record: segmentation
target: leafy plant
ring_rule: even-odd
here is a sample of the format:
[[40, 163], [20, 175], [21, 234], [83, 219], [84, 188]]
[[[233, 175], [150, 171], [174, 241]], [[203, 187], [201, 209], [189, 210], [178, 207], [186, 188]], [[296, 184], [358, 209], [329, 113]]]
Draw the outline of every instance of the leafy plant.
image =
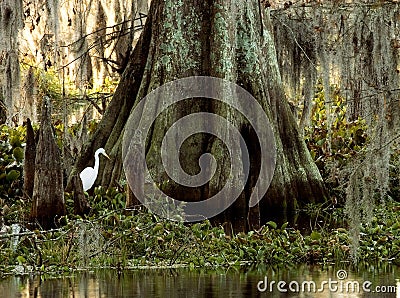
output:
[[343, 202], [345, 196], [342, 181], [345, 181], [348, 174], [345, 169], [350, 160], [365, 150], [365, 146], [368, 141], [367, 131], [368, 127], [365, 120], [360, 118], [350, 121], [346, 117], [346, 112], [347, 106], [345, 100], [340, 94], [339, 89], [332, 85], [331, 96], [332, 102], [326, 102], [325, 97], [325, 92], [320, 82], [317, 86], [314, 102], [314, 106], [311, 115], [311, 121], [310, 126], [305, 128], [305, 140], [310, 152], [318, 167], [325, 181], [331, 190], [332, 196], [339, 199]]
[[5, 201], [6, 204], [11, 205], [12, 200], [22, 195], [22, 190], [23, 179], [22, 175], [23, 169], [23, 163], [25, 140], [25, 136], [26, 132], [25, 128], [21, 126], [14, 129], [2, 124], [0, 127], [0, 198]]

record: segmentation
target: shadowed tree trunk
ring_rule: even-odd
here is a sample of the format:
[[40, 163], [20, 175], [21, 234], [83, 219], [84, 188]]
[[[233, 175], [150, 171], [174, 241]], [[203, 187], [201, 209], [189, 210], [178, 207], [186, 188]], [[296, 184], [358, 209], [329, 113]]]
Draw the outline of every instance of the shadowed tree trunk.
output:
[[63, 185], [63, 171], [60, 151], [55, 141], [53, 128], [51, 122], [51, 114], [50, 99], [46, 96], [43, 100], [41, 122], [41, 126], [38, 133], [39, 135], [36, 151], [33, 197], [32, 207], [30, 217], [34, 220], [36, 219], [41, 226], [46, 229], [54, 227], [54, 223], [55, 217], [65, 215], [65, 207]]
[[125, 124], [135, 104], [152, 90], [168, 82], [181, 78], [198, 75], [222, 78], [240, 85], [254, 96], [267, 115], [273, 127], [277, 152], [277, 163], [271, 186], [260, 204], [249, 210], [248, 203], [260, 171], [260, 149], [254, 132], [242, 116], [218, 102], [211, 103], [198, 98], [178, 104], [158, 117], [148, 137], [146, 157], [149, 169], [153, 168], [154, 178], [162, 186], [163, 190], [176, 199], [188, 201], [197, 201], [206, 199], [217, 193], [223, 187], [229, 173], [226, 169], [229, 165], [229, 157], [226, 149], [219, 139], [206, 134], [201, 134], [190, 137], [182, 146], [179, 157], [183, 168], [187, 173], [193, 175], [199, 172], [198, 158], [205, 152], [209, 152], [216, 156], [218, 165], [216, 175], [203, 187], [189, 189], [167, 181], [168, 177], [163, 169], [159, 156], [161, 142], [170, 125], [183, 116], [197, 112], [204, 111], [220, 115], [228, 119], [238, 127], [246, 141], [250, 156], [250, 176], [243, 192], [231, 207], [213, 220], [218, 223], [227, 221], [233, 223], [233, 231], [239, 231], [257, 227], [261, 214], [261, 221], [265, 212], [275, 210], [286, 211], [295, 209], [299, 202], [313, 202], [325, 200], [326, 194], [321, 177], [299, 133], [297, 125], [284, 96], [272, 38], [268, 12], [261, 9], [259, 2], [254, 0], [187, 1], [155, 0], [152, 4], [144, 30], [132, 55], [114, 96], [90, 143], [85, 146], [82, 154], [75, 164], [75, 171], [80, 171], [85, 167], [96, 149], [103, 146], [110, 154], [111, 160], [100, 169], [99, 176], [102, 185], [110, 185], [121, 176], [121, 146]]
[[26, 125], [27, 129], [26, 136], [26, 145], [24, 155], [24, 184], [23, 189], [24, 197], [29, 200], [32, 199], [34, 186], [35, 166], [36, 147], [35, 136], [34, 131], [29, 118], [27, 118]]

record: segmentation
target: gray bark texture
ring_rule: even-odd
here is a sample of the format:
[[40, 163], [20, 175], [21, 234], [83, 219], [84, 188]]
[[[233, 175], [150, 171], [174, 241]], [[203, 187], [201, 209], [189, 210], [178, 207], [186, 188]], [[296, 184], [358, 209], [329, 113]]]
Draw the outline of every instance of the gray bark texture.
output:
[[18, 50], [19, 50], [18, 37], [18, 29], [23, 28], [22, 7], [22, 0], [4, 0], [0, 2], [0, 123], [4, 123], [6, 120], [9, 124], [14, 113], [14, 100], [19, 97], [19, 86], [20, 76]]
[[54, 132], [51, 122], [51, 114], [50, 99], [46, 96], [43, 100], [41, 122], [41, 126], [39, 130], [38, 144], [36, 149], [35, 170], [32, 208], [30, 216], [32, 220], [37, 220], [41, 227], [47, 229], [56, 226], [56, 217], [65, 215], [65, 207], [63, 181], [63, 171], [60, 151], [55, 141]]

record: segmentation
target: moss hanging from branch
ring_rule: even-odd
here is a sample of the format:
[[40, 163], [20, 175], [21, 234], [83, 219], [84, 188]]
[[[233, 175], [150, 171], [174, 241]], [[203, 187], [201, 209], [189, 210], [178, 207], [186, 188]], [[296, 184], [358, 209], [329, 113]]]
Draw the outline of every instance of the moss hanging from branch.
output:
[[[294, 6], [276, 10], [272, 13], [278, 54], [283, 80], [286, 86], [287, 95], [295, 101], [299, 98], [304, 102], [304, 107], [310, 103], [304, 95], [312, 93], [307, 88], [314, 88], [307, 80], [311, 80], [308, 71], [314, 72], [312, 77], [320, 78], [324, 86], [325, 101], [327, 114], [334, 112], [330, 107], [330, 85], [338, 86], [347, 103], [347, 120], [352, 121], [360, 117], [366, 119], [368, 126], [369, 144], [364, 152], [348, 164], [342, 175], [348, 175], [346, 211], [352, 233], [353, 255], [356, 257], [360, 227], [361, 223], [368, 224], [371, 220], [376, 198], [380, 198], [381, 203], [386, 200], [389, 182], [389, 166], [391, 153], [400, 135], [400, 114], [399, 110], [400, 80], [400, 31], [399, 20], [400, 8], [397, 4], [390, 1], [373, 4], [365, 4], [354, 1], [350, 4], [323, 3], [319, 6]], [[329, 127], [329, 115], [327, 115]]]
[[0, 95], [0, 111], [5, 112], [9, 124], [14, 114], [14, 102], [16, 98], [19, 98], [19, 88], [20, 80], [19, 59], [18, 55], [19, 47], [19, 42], [18, 37], [19, 29], [23, 26], [22, 11], [22, 0], [5, 0], [0, 2], [0, 91], [3, 91]]

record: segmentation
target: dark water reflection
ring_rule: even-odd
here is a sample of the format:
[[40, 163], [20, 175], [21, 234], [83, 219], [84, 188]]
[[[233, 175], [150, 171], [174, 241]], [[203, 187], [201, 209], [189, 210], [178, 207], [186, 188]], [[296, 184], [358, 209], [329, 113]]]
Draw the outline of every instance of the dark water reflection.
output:
[[[400, 297], [400, 293], [393, 293], [396, 287], [396, 279], [400, 279], [400, 267], [385, 265], [378, 268], [370, 267], [356, 271], [345, 267], [337, 268], [326, 268], [306, 266], [302, 266], [291, 268], [254, 268], [250, 270], [227, 270], [209, 271], [201, 270], [191, 271], [187, 269], [148, 269], [125, 271], [120, 274], [113, 270], [105, 270], [93, 272], [76, 272], [72, 276], [59, 278], [22, 277], [14, 276], [0, 281], [0, 297], [100, 297], [231, 297]], [[330, 291], [327, 284], [322, 292], [309, 291], [306, 285], [303, 292], [301, 290], [302, 281], [313, 281], [318, 289], [322, 282], [329, 282], [329, 277], [333, 283], [338, 281], [336, 291]], [[269, 287], [264, 292], [260, 292], [257, 287], [260, 281], [266, 279]], [[342, 285], [336, 274], [339, 269], [345, 269], [348, 276], [342, 280]], [[357, 283], [360, 287], [359, 291], [351, 289], [350, 283], [347, 284], [350, 290], [346, 291], [346, 282]], [[278, 281], [286, 281], [286, 286], [281, 287], [287, 290], [286, 293], [279, 291], [277, 285]], [[291, 282], [294, 289], [298, 283], [300, 288], [300, 292], [292, 292], [287, 286]], [[368, 293], [362, 290], [363, 282], [371, 282]], [[379, 285], [379, 290], [391, 291], [392, 293], [373, 293]], [[331, 284], [333, 290], [335, 290], [335, 285]], [[259, 285], [262, 289], [265, 283]], [[400, 291], [400, 282], [397, 287]]]

